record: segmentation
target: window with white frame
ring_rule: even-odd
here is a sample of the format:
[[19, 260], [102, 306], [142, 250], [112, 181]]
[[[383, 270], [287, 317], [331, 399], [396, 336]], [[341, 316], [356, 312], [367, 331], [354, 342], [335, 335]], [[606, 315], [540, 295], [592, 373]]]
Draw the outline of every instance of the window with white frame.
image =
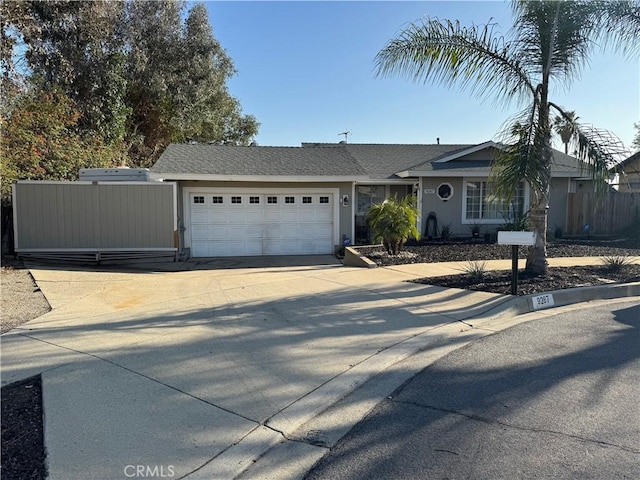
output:
[[372, 205], [383, 202], [385, 199], [385, 185], [358, 185], [356, 194], [357, 196], [357, 214], [366, 214]]
[[493, 221], [511, 221], [522, 215], [525, 211], [526, 207], [525, 186], [524, 182], [520, 182], [514, 196], [509, 202], [493, 193], [493, 189], [491, 184], [485, 180], [479, 179], [465, 179], [464, 204], [464, 221], [471, 222], [486, 221], [492, 223], [496, 223]]

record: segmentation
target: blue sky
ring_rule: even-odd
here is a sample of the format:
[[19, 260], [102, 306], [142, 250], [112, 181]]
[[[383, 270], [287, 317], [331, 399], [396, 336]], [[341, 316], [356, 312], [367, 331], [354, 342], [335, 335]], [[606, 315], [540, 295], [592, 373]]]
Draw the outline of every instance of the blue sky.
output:
[[[459, 21], [466, 25], [493, 22], [500, 24], [500, 32], [507, 33], [512, 23], [510, 3], [497, 1], [385, 2], [258, 2], [206, 2], [215, 36], [233, 60], [238, 72], [228, 83], [230, 93], [240, 100], [244, 113], [254, 114], [261, 124], [256, 140], [261, 145], [298, 145], [302, 142], [336, 142], [344, 139], [340, 132], [350, 131], [349, 143], [435, 143], [438, 136], [442, 143], [478, 143], [494, 138], [507, 117], [519, 110], [518, 105], [496, 105], [490, 100], [481, 101], [466, 92], [428, 84], [415, 84], [399, 78], [375, 78], [374, 58], [378, 51], [408, 23], [427, 15]], [[569, 88], [557, 88], [551, 99], [569, 110], [575, 110], [581, 121], [613, 132], [629, 147], [634, 135], [633, 123], [640, 121], [640, 65], [617, 54], [596, 55], [590, 65]]]

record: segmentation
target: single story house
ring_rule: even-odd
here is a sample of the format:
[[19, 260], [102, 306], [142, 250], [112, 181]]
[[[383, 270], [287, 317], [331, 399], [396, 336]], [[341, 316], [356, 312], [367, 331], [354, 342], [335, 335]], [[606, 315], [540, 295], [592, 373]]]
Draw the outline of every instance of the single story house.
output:
[[623, 161], [617, 166], [620, 171], [619, 176], [619, 192], [625, 192], [636, 193], [640, 192], [640, 150]]
[[[491, 194], [488, 179], [491, 163], [500, 145], [490, 141], [476, 145], [446, 144], [412, 145], [328, 143], [304, 143], [299, 147], [257, 146], [229, 146], [202, 144], [170, 144], [150, 170], [152, 179], [177, 183], [177, 208], [178, 250], [187, 256], [198, 257], [306, 254], [329, 254], [346, 243], [359, 244], [369, 241], [365, 216], [369, 206], [390, 197], [416, 194], [420, 215], [420, 231], [435, 235], [434, 225], [448, 226], [451, 234], [471, 236], [472, 228], [495, 232], [498, 227], [529, 208], [529, 187], [524, 183], [509, 206]], [[554, 149], [549, 216], [549, 228], [565, 229], [567, 222], [567, 195], [585, 183], [584, 174], [577, 159]]]

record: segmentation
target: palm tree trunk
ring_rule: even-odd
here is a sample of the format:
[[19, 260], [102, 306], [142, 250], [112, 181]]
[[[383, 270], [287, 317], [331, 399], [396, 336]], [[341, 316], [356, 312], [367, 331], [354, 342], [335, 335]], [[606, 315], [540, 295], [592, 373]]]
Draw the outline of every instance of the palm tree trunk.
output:
[[544, 195], [530, 211], [530, 218], [532, 226], [536, 234], [535, 246], [529, 248], [527, 257], [525, 270], [529, 273], [539, 276], [543, 276], [547, 274], [546, 246], [546, 237], [548, 218], [548, 195]]

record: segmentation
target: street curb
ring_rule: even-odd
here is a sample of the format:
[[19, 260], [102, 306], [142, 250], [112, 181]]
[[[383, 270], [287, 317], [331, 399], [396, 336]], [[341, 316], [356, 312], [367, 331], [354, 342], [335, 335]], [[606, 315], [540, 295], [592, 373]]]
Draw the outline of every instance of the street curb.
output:
[[[237, 470], [233, 479], [240, 480], [250, 479], [256, 480], [272, 478], [274, 468], [278, 469], [278, 478], [284, 480], [302, 480], [306, 474], [329, 450], [379, 403], [425, 368], [446, 355], [480, 338], [491, 335], [526, 321], [522, 316], [535, 312], [548, 311], [551, 315], [555, 308], [600, 300], [640, 296], [640, 281], [626, 284], [618, 284], [560, 290], [514, 298], [478, 315], [439, 326], [407, 339], [382, 351], [336, 377], [275, 415], [266, 422], [265, 426], [281, 433], [285, 439], [275, 445], [271, 442], [265, 445], [261, 455], [254, 458], [248, 469]], [[553, 299], [553, 306], [546, 308], [535, 308], [533, 299], [550, 294]]]
[[[640, 282], [631, 282], [633, 283], [616, 284], [573, 288], [528, 295], [512, 299], [476, 316], [467, 318], [466, 321], [478, 320], [492, 318], [507, 315], [516, 316], [555, 308], [574, 304], [583, 303], [594, 300], [601, 300], [640, 296]], [[540, 307], [536, 308], [535, 299], [546, 296], [551, 296], [553, 299], [553, 305], [545, 308]]]

